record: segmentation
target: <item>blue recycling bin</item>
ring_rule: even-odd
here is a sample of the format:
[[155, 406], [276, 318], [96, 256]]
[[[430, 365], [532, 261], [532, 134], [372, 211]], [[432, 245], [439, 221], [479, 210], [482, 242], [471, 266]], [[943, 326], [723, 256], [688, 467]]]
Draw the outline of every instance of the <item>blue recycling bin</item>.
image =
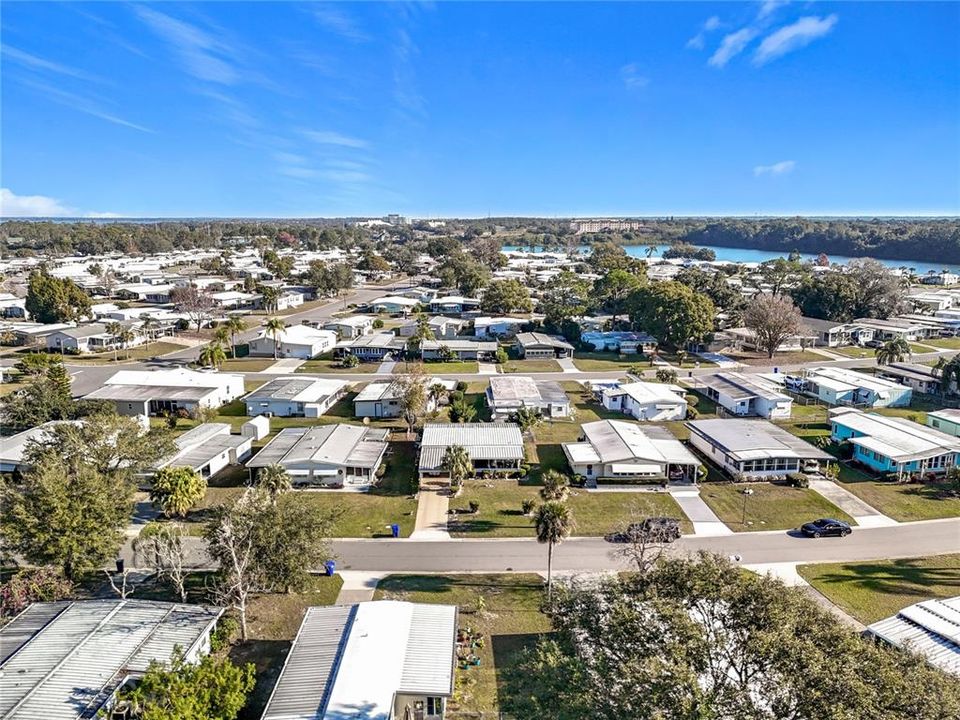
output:
[[392, 538], [400, 538], [400, 526], [397, 524], [392, 524], [391, 527]]
[[327, 576], [333, 576], [335, 573], [336, 564], [334, 560], [328, 560], [324, 562], [324, 566], [325, 572]]

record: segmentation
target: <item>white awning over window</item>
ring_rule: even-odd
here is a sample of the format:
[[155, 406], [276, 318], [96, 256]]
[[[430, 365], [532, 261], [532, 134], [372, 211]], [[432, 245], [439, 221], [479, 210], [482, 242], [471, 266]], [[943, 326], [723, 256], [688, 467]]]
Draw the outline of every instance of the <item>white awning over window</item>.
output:
[[649, 464], [615, 463], [611, 465], [611, 471], [616, 474], [656, 475], [662, 472], [660, 465]]

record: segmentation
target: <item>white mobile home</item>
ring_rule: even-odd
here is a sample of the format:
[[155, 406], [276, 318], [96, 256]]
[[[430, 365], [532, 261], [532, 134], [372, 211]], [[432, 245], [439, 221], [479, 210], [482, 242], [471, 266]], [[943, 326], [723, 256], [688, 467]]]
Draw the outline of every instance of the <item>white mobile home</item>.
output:
[[302, 324], [287, 327], [275, 337], [270, 331], [262, 330], [257, 337], [250, 341], [249, 346], [251, 355], [262, 356], [275, 356], [283, 358], [297, 358], [306, 360], [331, 351], [337, 343], [337, 334], [331, 331], [312, 328]]
[[304, 417], [313, 418], [320, 417], [342, 397], [349, 386], [346, 381], [299, 376], [275, 378], [253, 391], [244, 399], [247, 416], [267, 415], [281, 417]]
[[892, 380], [855, 371], [847, 368], [826, 366], [807, 369], [803, 374], [804, 392], [832, 405], [864, 405], [870, 407], [904, 407], [910, 404], [912, 396], [912, 388]]
[[640, 421], [668, 421], [685, 419], [688, 405], [685, 398], [685, 389], [676, 385], [646, 382], [601, 384], [595, 392], [605, 409], [619, 411]]
[[739, 416], [757, 416], [765, 418], [790, 418], [792, 410], [792, 398], [783, 392], [774, 384], [758, 376], [749, 376], [739, 373], [728, 372], [702, 376], [695, 379], [693, 388], [715, 402], [731, 414]]
[[522, 407], [536, 409], [544, 418], [565, 418], [570, 416], [570, 400], [563, 388], [555, 381], [536, 381], [530, 377], [510, 375], [493, 375], [485, 394], [488, 405], [491, 409], [494, 420], [505, 420]]
[[160, 463], [157, 467], [189, 467], [205, 478], [211, 477], [227, 467], [243, 463], [252, 453], [253, 438], [239, 434], [231, 434], [231, 426], [227, 423], [204, 423], [189, 430], [176, 438], [177, 453]]
[[470, 458], [475, 474], [488, 473], [510, 473], [519, 470], [525, 456], [523, 438], [518, 425], [506, 423], [428, 423], [424, 426], [420, 447], [419, 472], [421, 477], [432, 476], [446, 476], [447, 472], [442, 463], [448, 448], [455, 445], [465, 448]]
[[[360, 418], [386, 418], [399, 417], [402, 411], [401, 402], [401, 386], [397, 381], [389, 380], [370, 382], [354, 397], [354, 416]], [[439, 385], [447, 392], [453, 391], [456, 387], [457, 381], [452, 379], [426, 378], [422, 381], [427, 391], [427, 402], [424, 410], [428, 413], [436, 409], [436, 400], [429, 391], [433, 387]]]
[[126, 370], [118, 372], [106, 380], [104, 386], [86, 395], [84, 399], [107, 400], [115, 402], [119, 415], [159, 415], [180, 410], [195, 412], [198, 407], [219, 407], [244, 395], [244, 376], [239, 374], [200, 372], [184, 369], [150, 371]]

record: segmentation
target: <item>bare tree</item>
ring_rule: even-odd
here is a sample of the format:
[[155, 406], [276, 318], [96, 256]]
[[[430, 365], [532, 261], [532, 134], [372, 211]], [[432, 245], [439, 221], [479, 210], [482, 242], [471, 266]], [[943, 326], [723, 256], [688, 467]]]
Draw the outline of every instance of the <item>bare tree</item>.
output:
[[193, 285], [175, 288], [170, 292], [170, 299], [177, 311], [186, 315], [197, 327], [197, 332], [199, 333], [205, 320], [210, 318], [215, 304], [211, 296]]
[[802, 332], [804, 328], [800, 311], [788, 297], [775, 295], [759, 294], [753, 299], [744, 312], [744, 324], [755, 333], [757, 348], [766, 350], [768, 358], [772, 358], [776, 350], [785, 340]]
[[186, 586], [186, 573], [184, 565], [185, 555], [184, 539], [187, 535], [185, 528], [181, 523], [153, 523], [143, 529], [133, 545], [138, 564], [143, 564], [151, 567], [159, 579], [168, 581], [184, 603], [187, 599]]
[[118, 574], [121, 580], [119, 587], [114, 577], [107, 569], [103, 571], [109, 582], [112, 589], [121, 599], [125, 599], [134, 592], [135, 588], [127, 582], [131, 571], [129, 568], [125, 568]]

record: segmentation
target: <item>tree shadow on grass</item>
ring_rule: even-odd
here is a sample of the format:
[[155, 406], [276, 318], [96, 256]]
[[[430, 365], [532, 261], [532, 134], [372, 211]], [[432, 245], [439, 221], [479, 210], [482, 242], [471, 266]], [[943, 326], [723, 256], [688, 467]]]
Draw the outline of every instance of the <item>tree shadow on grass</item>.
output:
[[862, 589], [877, 593], [915, 596], [919, 599], [928, 599], [933, 589], [941, 589], [941, 596], [950, 596], [960, 593], [960, 567], [924, 567], [919, 559], [901, 559], [883, 563], [854, 563], [841, 565], [841, 571], [820, 576], [819, 580], [828, 585], [855, 585]]
[[512, 692], [521, 692], [528, 687], [532, 688], [537, 679], [532, 677], [524, 680], [516, 675], [516, 665], [528, 651], [533, 651], [540, 639], [550, 637], [553, 633], [524, 633], [519, 634], [492, 635], [491, 639], [498, 699], [501, 707], [507, 704], [507, 695]]
[[257, 678], [255, 687], [248, 697], [246, 704], [238, 716], [238, 720], [259, 720], [268, 701], [282, 669], [287, 654], [291, 646], [291, 642], [284, 640], [250, 640], [233, 645], [229, 652], [230, 660], [239, 665], [253, 662]]
[[[499, 530], [514, 528], [528, 530], [532, 530], [532, 524], [513, 524], [488, 520], [472, 519], [464, 521], [458, 520], [455, 522], [451, 522], [449, 527], [450, 531], [460, 533], [481, 535], [494, 533]], [[516, 515], [522, 515], [518, 511]]]

